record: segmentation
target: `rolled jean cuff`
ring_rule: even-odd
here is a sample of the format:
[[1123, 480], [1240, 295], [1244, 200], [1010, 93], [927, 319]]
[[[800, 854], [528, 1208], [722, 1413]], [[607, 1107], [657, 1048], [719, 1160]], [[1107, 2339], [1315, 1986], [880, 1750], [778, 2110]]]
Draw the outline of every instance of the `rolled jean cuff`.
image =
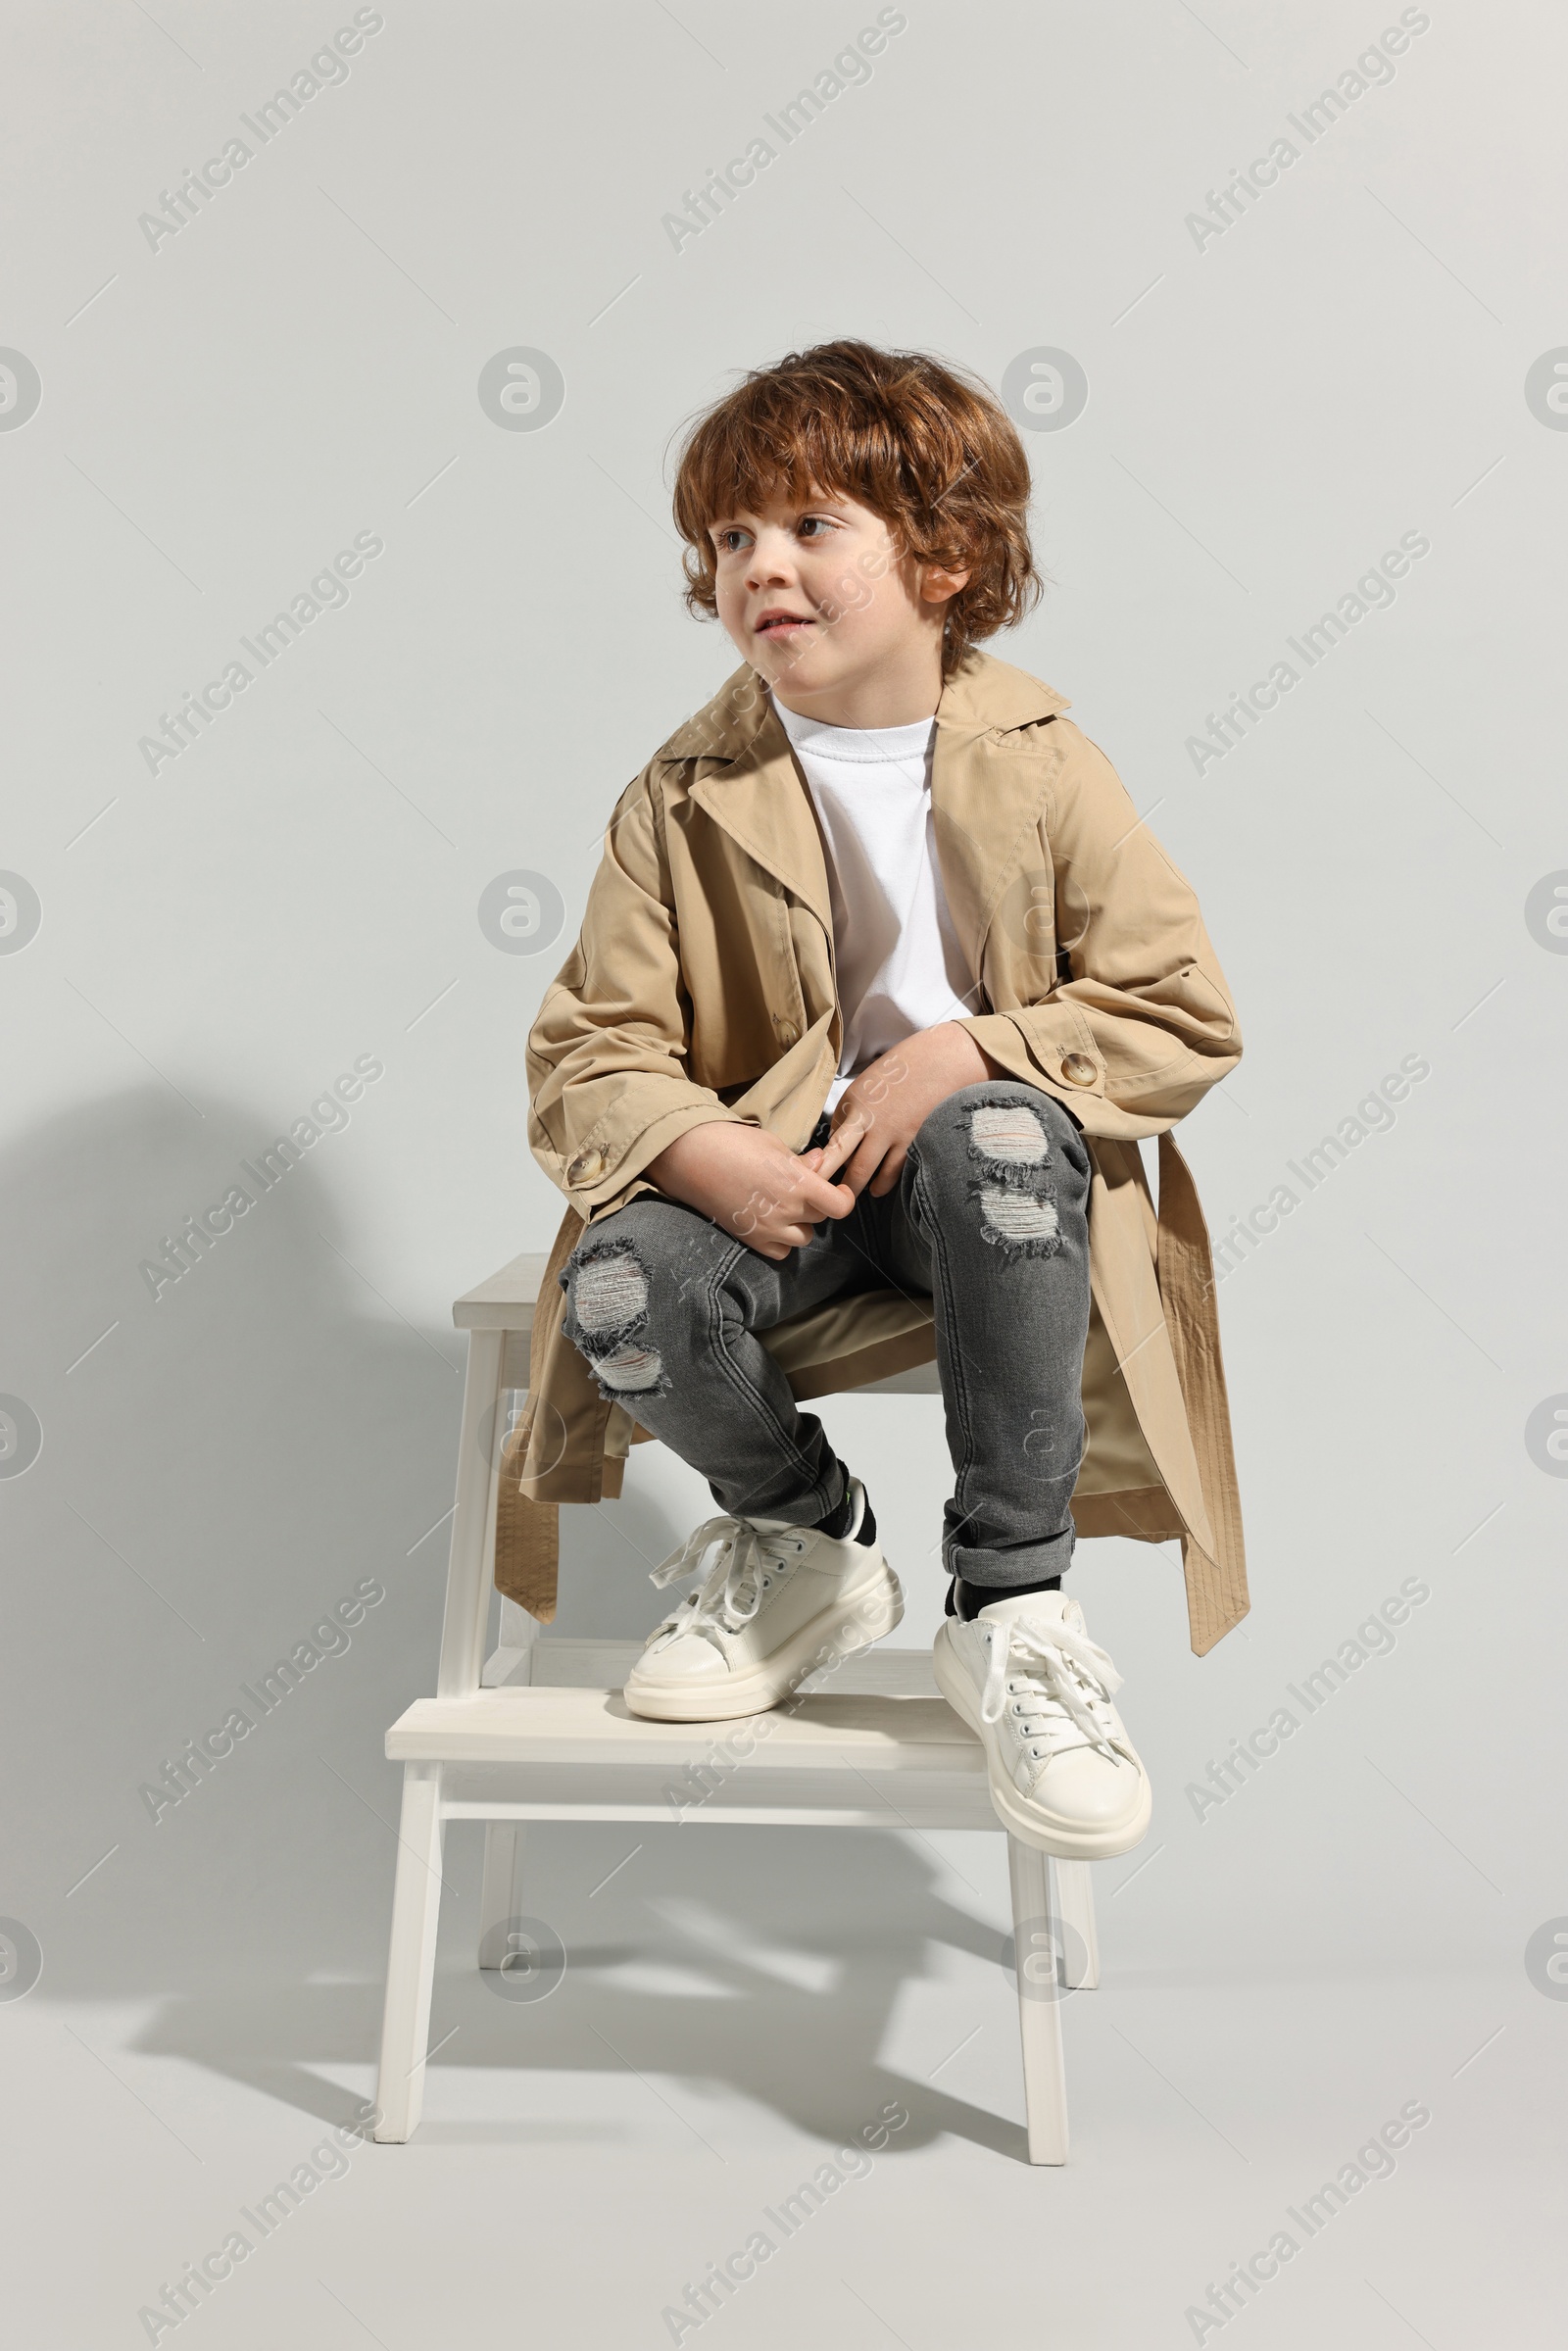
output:
[[944, 1567], [970, 1586], [990, 1588], [1000, 1594], [1014, 1586], [1033, 1584], [1065, 1573], [1071, 1565], [1076, 1530], [1070, 1526], [1066, 1531], [1037, 1543], [1020, 1544], [1003, 1551], [965, 1547], [960, 1543], [943, 1543]]

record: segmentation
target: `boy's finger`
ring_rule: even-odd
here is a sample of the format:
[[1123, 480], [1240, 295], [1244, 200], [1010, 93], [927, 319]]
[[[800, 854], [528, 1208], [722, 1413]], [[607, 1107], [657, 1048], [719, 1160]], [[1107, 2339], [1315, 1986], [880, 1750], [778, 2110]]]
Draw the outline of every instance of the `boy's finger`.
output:
[[781, 1261], [794, 1250], [809, 1246], [814, 1237], [813, 1225], [793, 1220], [773, 1227], [767, 1237], [767, 1246], [763, 1249], [758, 1241], [751, 1245], [775, 1261]]
[[896, 1187], [903, 1170], [906, 1155], [903, 1146], [889, 1150], [868, 1186], [874, 1198], [884, 1197]]
[[853, 1152], [866, 1132], [864, 1115], [858, 1110], [848, 1115], [832, 1133], [826, 1146], [817, 1148], [820, 1152], [819, 1172], [825, 1176], [833, 1176]]
[[824, 1217], [840, 1219], [849, 1214], [855, 1204], [855, 1196], [848, 1186], [828, 1181], [821, 1175], [808, 1169], [802, 1171], [799, 1199], [804, 1213], [814, 1222]]
[[849, 1185], [858, 1195], [868, 1186], [887, 1154], [887, 1147], [869, 1134], [865, 1134], [841, 1174], [840, 1181]]

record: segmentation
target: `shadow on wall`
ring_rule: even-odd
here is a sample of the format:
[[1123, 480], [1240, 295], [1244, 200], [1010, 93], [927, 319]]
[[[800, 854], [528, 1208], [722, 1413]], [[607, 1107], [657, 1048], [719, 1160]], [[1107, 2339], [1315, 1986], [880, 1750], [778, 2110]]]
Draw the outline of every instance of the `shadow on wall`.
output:
[[[268, 1129], [248, 1105], [208, 1100], [189, 1109], [170, 1088], [149, 1083], [46, 1122], [0, 1158], [13, 1248], [6, 1262], [0, 1388], [37, 1415], [42, 1449], [24, 1474], [0, 1478], [8, 1640], [4, 1711], [11, 1785], [30, 1789], [25, 1816], [14, 1822], [0, 1911], [24, 1921], [44, 1947], [45, 1993], [87, 1996], [200, 1987], [216, 1967], [300, 1979], [318, 1970], [380, 1976], [390, 1899], [397, 1775], [381, 1756], [385, 1728], [412, 1699], [433, 1690], [466, 1341], [449, 1326], [420, 1329], [397, 1312], [398, 1276], [341, 1214], [331, 1155], [360, 1148], [352, 1124], [265, 1189], [242, 1172]], [[650, 1613], [637, 1551], [662, 1557], [676, 1534], [631, 1497], [616, 1510], [635, 1547], [596, 1511], [565, 1512], [567, 1573], [612, 1581], [627, 1635]], [[255, 1201], [156, 1301], [139, 1265], [237, 1182]], [[455, 1294], [494, 1268], [454, 1261]]]

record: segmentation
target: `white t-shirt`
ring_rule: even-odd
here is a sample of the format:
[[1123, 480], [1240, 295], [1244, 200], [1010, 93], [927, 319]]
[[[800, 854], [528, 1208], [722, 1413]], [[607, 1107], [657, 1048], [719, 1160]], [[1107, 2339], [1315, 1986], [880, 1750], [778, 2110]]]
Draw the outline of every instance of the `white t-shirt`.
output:
[[843, 1041], [840, 1064], [824, 1105], [831, 1110], [856, 1072], [914, 1032], [980, 1010], [974, 977], [953, 925], [935, 846], [929, 776], [935, 717], [884, 730], [828, 726], [789, 710], [774, 697], [774, 706], [809, 786], [829, 850], [828, 866]]

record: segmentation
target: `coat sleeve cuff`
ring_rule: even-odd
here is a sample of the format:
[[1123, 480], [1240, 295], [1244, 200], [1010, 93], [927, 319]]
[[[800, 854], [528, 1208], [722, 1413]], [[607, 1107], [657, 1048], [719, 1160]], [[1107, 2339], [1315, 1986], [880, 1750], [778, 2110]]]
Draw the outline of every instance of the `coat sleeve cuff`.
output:
[[1091, 1137], [1129, 1141], [1155, 1137], [1188, 1114], [1208, 1090], [1226, 1077], [1240, 1053], [1203, 1056], [1189, 1052], [1133, 1090], [1108, 1070], [1105, 1055], [1088, 1026], [1063, 1007], [1056, 1007], [1049, 1028], [1033, 1007], [1014, 1013], [979, 1015], [962, 1021], [988, 1055], [1016, 1078], [1055, 1097], [1071, 1112], [1080, 1128]]
[[715, 1122], [742, 1123], [727, 1106], [710, 1098], [681, 1104], [656, 1118], [629, 1137], [591, 1138], [564, 1162], [561, 1179], [569, 1199], [584, 1217], [609, 1205], [619, 1204], [618, 1199], [661, 1152], [683, 1134], [702, 1124]]
[[1008, 1013], [993, 1013], [968, 1017], [960, 1022], [987, 1055], [1013, 1076], [1055, 1096], [1087, 1125], [1095, 1104], [1105, 1104], [1106, 1067], [1086, 1026], [1068, 1014], [1060, 1036], [1044, 1036], [1036, 1023], [1028, 1031]]

